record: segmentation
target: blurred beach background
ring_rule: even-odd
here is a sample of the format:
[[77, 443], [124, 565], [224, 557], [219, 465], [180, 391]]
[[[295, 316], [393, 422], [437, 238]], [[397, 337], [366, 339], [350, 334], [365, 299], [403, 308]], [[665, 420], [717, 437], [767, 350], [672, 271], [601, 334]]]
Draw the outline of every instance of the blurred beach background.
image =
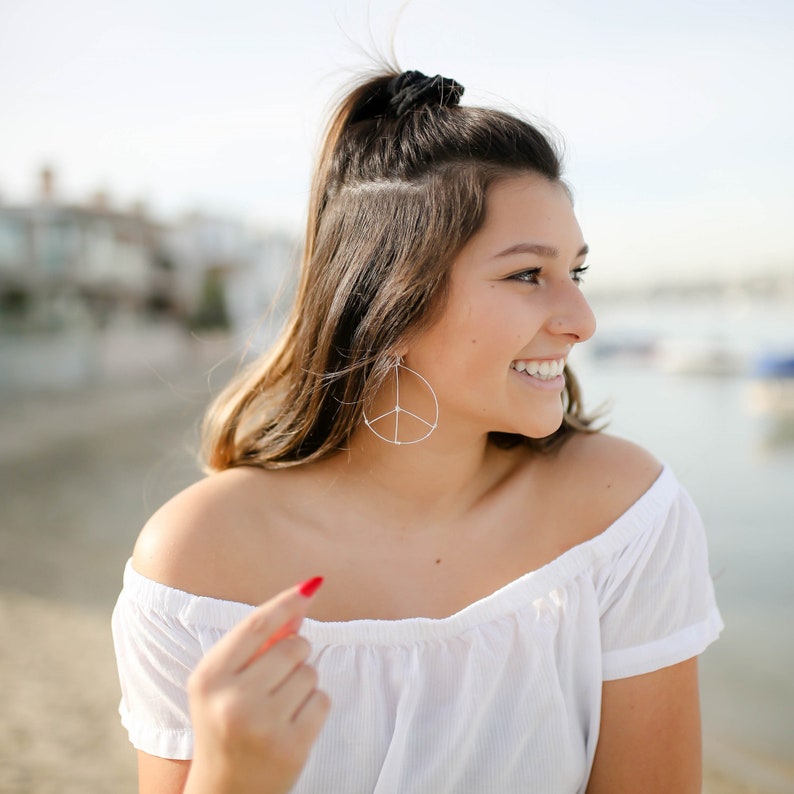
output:
[[159, 504], [200, 476], [194, 457], [201, 413], [238, 365], [266, 345], [283, 316], [294, 274], [311, 164], [323, 112], [338, 86], [366, 62], [358, 48], [387, 50], [392, 27], [400, 65], [452, 76], [466, 86], [465, 102], [502, 105], [534, 114], [560, 130], [592, 267], [584, 286], [599, 320], [598, 334], [571, 359], [591, 409], [607, 403], [610, 431], [637, 440], [674, 468], [701, 509], [709, 537], [712, 573], [727, 629], [701, 663], [707, 794], [777, 794], [794, 791], [794, 640], [789, 613], [794, 604], [794, 190], [794, 105], [794, 6], [781, 2], [538, 3], [359, 0], [199, 3], [142, 1], [136, 4], [36, 1], [0, 4], [0, 657], [0, 793], [34, 794], [135, 791], [134, 755], [115, 714], [119, 696], [108, 621], [136, 533]]

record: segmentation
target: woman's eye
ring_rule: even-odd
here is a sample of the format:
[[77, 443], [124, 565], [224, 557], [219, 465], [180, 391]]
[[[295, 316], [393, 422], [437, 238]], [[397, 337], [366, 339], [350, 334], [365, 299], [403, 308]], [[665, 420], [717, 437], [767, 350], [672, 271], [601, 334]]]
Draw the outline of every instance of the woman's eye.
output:
[[537, 284], [541, 271], [541, 267], [528, 270], [522, 271], [509, 277], [510, 279], [528, 283]]
[[589, 266], [584, 265], [579, 267], [578, 267], [571, 271], [573, 280], [575, 283], [580, 284], [584, 282], [584, 277], [588, 270], [589, 270]]

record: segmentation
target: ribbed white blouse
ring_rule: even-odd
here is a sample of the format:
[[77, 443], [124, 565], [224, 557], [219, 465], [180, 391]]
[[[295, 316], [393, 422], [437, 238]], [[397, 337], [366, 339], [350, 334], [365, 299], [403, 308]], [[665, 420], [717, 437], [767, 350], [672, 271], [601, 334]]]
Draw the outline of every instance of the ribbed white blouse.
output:
[[[602, 681], [646, 673], [697, 655], [716, 639], [722, 627], [709, 573], [705, 536], [697, 510], [667, 467], [649, 490], [604, 532], [453, 615], [444, 619], [360, 620], [333, 623], [305, 620], [301, 632], [311, 643], [321, 686], [333, 699], [330, 716], [293, 791], [297, 794], [443, 794], [447, 792], [533, 792], [537, 794], [571, 794], [585, 791], [598, 737]], [[192, 735], [185, 685], [188, 676], [206, 650], [253, 608], [249, 605], [192, 595], [142, 577], [128, 562], [112, 622], [122, 693], [120, 714], [134, 746], [156, 756], [180, 759], [192, 757]]]

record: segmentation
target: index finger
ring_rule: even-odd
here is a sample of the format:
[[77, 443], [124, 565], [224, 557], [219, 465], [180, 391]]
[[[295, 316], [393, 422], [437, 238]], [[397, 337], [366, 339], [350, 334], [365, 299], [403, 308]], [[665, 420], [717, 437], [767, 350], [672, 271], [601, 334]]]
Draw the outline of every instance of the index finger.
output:
[[212, 647], [202, 662], [204, 672], [212, 674], [237, 673], [246, 666], [268, 640], [288, 623], [291, 628], [291, 634], [297, 631], [308, 609], [311, 597], [323, 581], [321, 576], [314, 578], [283, 591], [254, 609], [250, 614], [236, 625]]

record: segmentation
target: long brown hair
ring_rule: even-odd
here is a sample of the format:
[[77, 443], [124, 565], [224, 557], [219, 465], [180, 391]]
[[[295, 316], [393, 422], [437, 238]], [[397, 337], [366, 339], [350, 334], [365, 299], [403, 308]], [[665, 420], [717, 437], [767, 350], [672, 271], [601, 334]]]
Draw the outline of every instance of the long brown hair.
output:
[[[362, 408], [383, 384], [397, 348], [431, 323], [445, 302], [451, 262], [484, 222], [486, 191], [497, 180], [520, 173], [534, 173], [554, 182], [561, 182], [561, 159], [555, 144], [533, 124], [502, 111], [458, 105], [449, 101], [449, 88], [463, 90], [452, 81], [439, 84], [441, 91], [415, 101], [409, 112], [391, 113], [387, 102], [401, 76], [391, 71], [363, 80], [348, 93], [330, 119], [313, 179], [300, 279], [292, 311], [278, 340], [268, 354], [248, 366], [226, 387], [205, 416], [202, 455], [207, 469], [220, 470], [245, 464], [274, 469], [320, 459], [341, 449], [362, 419]], [[561, 428], [544, 440], [493, 433], [495, 442], [506, 445], [525, 442], [542, 451], [552, 448], [573, 432], [588, 430], [589, 421], [582, 413], [579, 389], [571, 372], [566, 369], [565, 414]]]

